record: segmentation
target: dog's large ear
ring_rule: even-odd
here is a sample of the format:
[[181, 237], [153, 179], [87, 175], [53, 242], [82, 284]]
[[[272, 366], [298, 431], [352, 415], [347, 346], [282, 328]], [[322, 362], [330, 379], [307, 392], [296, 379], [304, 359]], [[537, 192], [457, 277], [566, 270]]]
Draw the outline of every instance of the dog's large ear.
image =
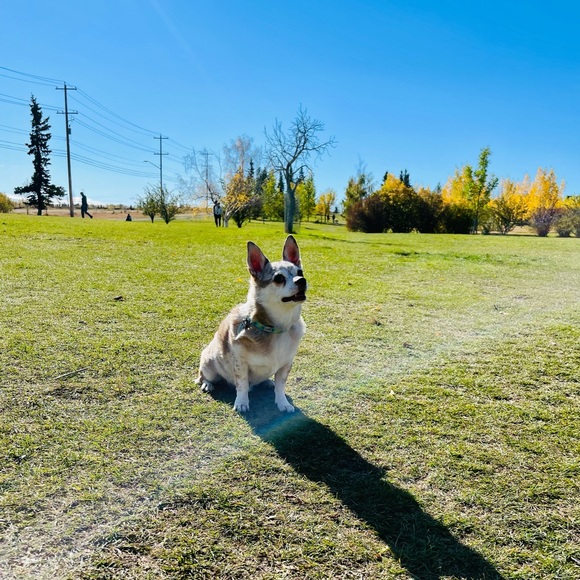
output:
[[248, 268], [252, 276], [259, 279], [269, 261], [258, 246], [250, 240], [247, 244], [247, 248], [248, 252], [247, 259]]
[[289, 235], [286, 240], [284, 245], [283, 252], [283, 260], [288, 261], [292, 263], [297, 266], [301, 266], [300, 258], [300, 254], [297, 242], [293, 236]]

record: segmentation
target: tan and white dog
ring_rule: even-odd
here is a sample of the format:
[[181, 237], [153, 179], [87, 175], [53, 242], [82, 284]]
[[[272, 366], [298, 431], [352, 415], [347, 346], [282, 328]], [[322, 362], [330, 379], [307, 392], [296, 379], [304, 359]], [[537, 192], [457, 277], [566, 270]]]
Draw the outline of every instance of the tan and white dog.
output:
[[215, 381], [224, 380], [236, 387], [235, 410], [242, 413], [249, 410], [249, 387], [274, 377], [275, 403], [282, 412], [293, 412], [294, 408], [287, 399], [285, 392], [287, 378], [306, 327], [301, 315], [301, 307], [306, 298], [307, 283], [302, 271], [298, 244], [291, 234], [285, 241], [282, 261], [271, 263], [255, 243], [247, 242], [247, 263], [251, 278], [246, 302], [233, 308], [220, 325], [211, 342], [201, 353], [199, 376], [196, 381], [204, 392], [213, 391]]

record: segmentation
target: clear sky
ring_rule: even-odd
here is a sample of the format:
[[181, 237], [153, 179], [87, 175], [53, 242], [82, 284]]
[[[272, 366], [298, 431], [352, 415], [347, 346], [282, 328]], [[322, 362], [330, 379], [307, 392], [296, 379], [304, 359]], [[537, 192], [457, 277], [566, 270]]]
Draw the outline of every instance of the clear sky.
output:
[[52, 123], [52, 181], [67, 187], [63, 106], [63, 81], [78, 90], [69, 92], [69, 108], [79, 113], [72, 116], [73, 190], [76, 198], [83, 189], [93, 201], [130, 203], [158, 178], [159, 160], [159, 135], [164, 135], [164, 182], [171, 190], [184, 170], [182, 157], [193, 149], [220, 150], [223, 144], [245, 133], [258, 145], [264, 144], [264, 131], [278, 119], [287, 128], [301, 105], [325, 124], [325, 135], [335, 137], [338, 145], [314, 167], [317, 192], [333, 188], [341, 198], [348, 179], [363, 165], [379, 182], [386, 171], [397, 174], [407, 168], [413, 185], [437, 186], [465, 163], [476, 164], [481, 148], [491, 147], [491, 171], [499, 177], [520, 181], [526, 173], [533, 176], [539, 167], [552, 168], [567, 183], [566, 194], [580, 194], [580, 2], [501, 1], [296, 0], [292, 2], [215, 0], [50, 0], [9, 0], [0, 4], [0, 139], [0, 191], [11, 194], [15, 186], [24, 185], [32, 176], [32, 164], [25, 147], [30, 129], [30, 95], [34, 94]]

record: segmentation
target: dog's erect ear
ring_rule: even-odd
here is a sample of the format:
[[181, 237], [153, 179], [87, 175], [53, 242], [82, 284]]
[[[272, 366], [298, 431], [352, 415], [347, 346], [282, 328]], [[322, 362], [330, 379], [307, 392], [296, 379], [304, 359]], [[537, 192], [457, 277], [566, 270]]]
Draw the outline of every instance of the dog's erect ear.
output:
[[247, 246], [248, 251], [247, 260], [248, 268], [252, 276], [258, 278], [260, 277], [269, 261], [258, 246], [254, 242], [248, 241]]
[[297, 266], [301, 266], [300, 259], [300, 255], [298, 245], [295, 239], [292, 235], [289, 235], [286, 240], [284, 245], [283, 252], [283, 260], [288, 261], [292, 263]]

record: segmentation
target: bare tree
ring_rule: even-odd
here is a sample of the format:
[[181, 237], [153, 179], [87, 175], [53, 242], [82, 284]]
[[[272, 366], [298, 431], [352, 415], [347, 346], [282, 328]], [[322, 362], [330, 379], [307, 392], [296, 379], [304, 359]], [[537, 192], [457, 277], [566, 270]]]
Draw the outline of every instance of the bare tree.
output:
[[188, 195], [194, 203], [205, 199], [207, 204], [216, 202], [225, 195], [223, 186], [222, 165], [220, 154], [206, 149], [199, 151], [194, 149], [191, 154], [184, 156], [184, 166], [187, 178], [180, 177], [179, 182], [179, 188], [182, 193]]
[[284, 176], [286, 190], [285, 195], [284, 213], [285, 233], [292, 233], [296, 208], [296, 191], [299, 181], [300, 172], [312, 171], [309, 161], [313, 158], [314, 162], [336, 144], [334, 137], [330, 137], [326, 140], [321, 140], [318, 134], [324, 130], [324, 124], [320, 121], [309, 116], [306, 109], [300, 106], [288, 132], [283, 131], [281, 123], [276, 119], [271, 132], [266, 131], [266, 141], [270, 166]]
[[194, 203], [206, 200], [206, 205], [220, 201], [224, 207], [224, 225], [228, 222], [229, 218], [254, 205], [255, 200], [251, 199], [250, 190], [243, 196], [233, 194], [240, 191], [240, 175], [244, 184], [249, 184], [252, 180], [246, 178], [252, 162], [259, 165], [263, 159], [262, 149], [253, 144], [253, 139], [244, 134], [223, 145], [221, 152], [209, 151], [205, 149], [198, 151], [194, 150], [184, 158], [184, 166], [188, 179], [180, 178], [179, 190], [187, 193]]
[[259, 166], [262, 160], [262, 153], [261, 149], [253, 144], [253, 139], [244, 134], [230, 141], [230, 143], [223, 146], [223, 157], [224, 177], [227, 182], [238, 172], [246, 173], [251, 161], [255, 166]]
[[262, 149], [253, 145], [253, 139], [244, 134], [223, 145], [223, 170], [222, 187], [226, 194], [224, 201], [224, 224], [226, 224], [231, 216], [239, 227], [250, 218], [253, 210], [259, 203], [255, 189], [256, 181], [254, 173], [255, 164], [262, 162]]

